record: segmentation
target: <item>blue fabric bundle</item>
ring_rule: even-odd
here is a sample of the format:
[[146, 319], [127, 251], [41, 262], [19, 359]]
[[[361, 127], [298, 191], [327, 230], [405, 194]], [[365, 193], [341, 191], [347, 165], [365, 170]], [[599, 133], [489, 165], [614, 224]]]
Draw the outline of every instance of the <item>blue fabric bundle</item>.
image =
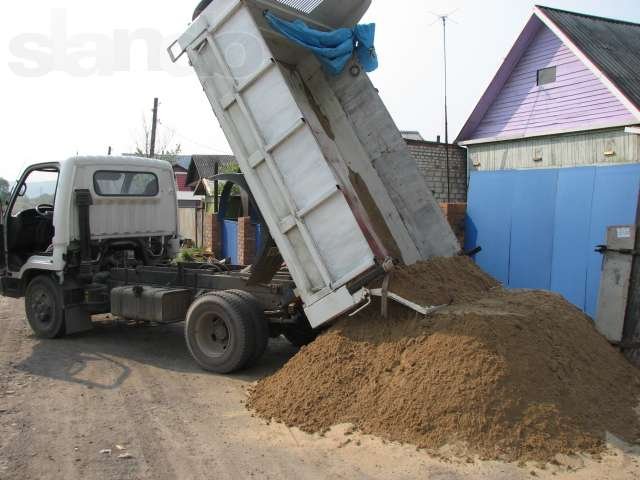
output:
[[360, 63], [366, 72], [374, 71], [379, 66], [374, 46], [375, 30], [375, 24], [358, 25], [352, 29], [342, 28], [327, 32], [313, 29], [300, 19], [290, 22], [281, 19], [267, 10], [264, 14], [271, 27], [292, 41], [312, 51], [330, 74], [337, 75], [341, 73], [355, 52]]

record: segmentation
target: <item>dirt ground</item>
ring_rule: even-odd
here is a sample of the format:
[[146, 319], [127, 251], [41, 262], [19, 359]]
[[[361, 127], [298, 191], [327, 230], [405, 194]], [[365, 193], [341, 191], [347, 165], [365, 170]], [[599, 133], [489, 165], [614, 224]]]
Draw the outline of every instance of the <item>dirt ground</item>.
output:
[[[254, 381], [280, 368], [296, 351], [284, 341], [272, 341], [261, 366], [240, 375], [218, 376], [201, 371], [192, 361], [182, 338], [182, 324], [166, 327], [132, 327], [110, 321], [100, 322], [92, 332], [50, 342], [33, 337], [24, 321], [23, 302], [0, 298], [0, 479], [238, 479], [245, 478], [444, 479], [523, 479], [527, 478], [608, 479], [640, 479], [640, 449], [631, 449], [612, 438], [608, 452], [598, 459], [582, 457], [561, 457], [552, 465], [521, 465], [482, 461], [459, 455], [456, 460], [443, 460], [409, 446], [387, 443], [375, 438], [351, 433], [348, 426], [337, 426], [324, 436], [305, 434], [297, 430], [260, 420], [245, 409], [246, 390]], [[461, 453], [455, 446], [442, 454]]]

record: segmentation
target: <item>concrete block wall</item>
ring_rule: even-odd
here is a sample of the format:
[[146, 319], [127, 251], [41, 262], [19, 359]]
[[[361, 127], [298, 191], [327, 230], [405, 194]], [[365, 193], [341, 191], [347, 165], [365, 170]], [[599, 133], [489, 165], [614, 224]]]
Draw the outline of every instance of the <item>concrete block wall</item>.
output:
[[446, 152], [447, 145], [443, 143], [405, 139], [408, 147], [436, 200], [441, 203], [465, 203], [467, 199], [467, 168], [466, 149], [455, 145], [448, 145], [449, 153], [449, 183], [450, 197], [447, 199], [447, 181]]

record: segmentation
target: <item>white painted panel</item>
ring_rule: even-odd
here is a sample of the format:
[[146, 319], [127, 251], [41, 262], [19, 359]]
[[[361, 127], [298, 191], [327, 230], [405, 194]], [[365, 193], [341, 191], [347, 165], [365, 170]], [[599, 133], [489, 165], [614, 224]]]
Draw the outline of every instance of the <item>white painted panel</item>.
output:
[[342, 194], [333, 196], [320, 207], [312, 211], [305, 219], [310, 231], [331, 274], [333, 282], [338, 282], [360, 265], [365, 265], [373, 262], [373, 256], [363, 235]]
[[273, 151], [273, 157], [283, 175], [284, 180], [293, 197], [298, 210], [305, 209], [322, 194], [336, 188], [336, 181], [323, 156], [313, 136], [308, 128], [301, 128], [287, 141]]
[[[133, 157], [127, 164], [121, 163], [115, 158], [106, 168], [103, 164], [90, 163], [76, 167], [73, 189], [89, 189], [93, 200], [90, 210], [90, 222], [92, 238], [98, 239], [111, 238], [119, 238], [139, 236], [158, 236], [175, 234], [177, 228], [176, 195], [172, 169], [167, 163], [166, 168], [151, 167]], [[121, 171], [148, 172], [154, 173], [158, 177], [159, 191], [155, 197], [111, 197], [101, 196], [96, 193], [93, 184], [94, 172], [105, 169]], [[70, 217], [71, 239], [79, 238], [77, 208], [72, 208]]]
[[260, 148], [254, 136], [245, 134], [241, 136], [239, 132], [249, 132], [249, 122], [237, 103], [234, 103], [228, 110], [228, 115], [230, 126], [232, 126], [243, 149], [243, 157], [248, 158], [260, 150]]
[[228, 66], [237, 84], [241, 83], [259, 70], [265, 59], [271, 56], [267, 47], [261, 35], [257, 33], [257, 29], [246, 27], [253, 24], [253, 20], [247, 8], [242, 8], [219, 27], [214, 36], [214, 39]]
[[[266, 207], [271, 211], [275, 218], [279, 222], [290, 215], [290, 211], [285, 201], [279, 191], [277, 185], [267, 164], [263, 161], [255, 170], [255, 175], [262, 185], [266, 192], [268, 192], [268, 198], [262, 203], [260, 205], [261, 210]], [[265, 207], [264, 203], [268, 204]]]
[[209, 42], [203, 42], [200, 48], [200, 61], [199, 68], [201, 68], [203, 73], [203, 79], [210, 82], [213, 82], [215, 90], [223, 97], [233, 94], [232, 86], [226, 77], [226, 72], [216, 59], [212, 49], [208, 43]]
[[316, 302], [305, 310], [308, 319], [312, 327], [316, 328], [337, 317], [343, 313], [352, 309], [359, 304], [365, 299], [365, 293], [363, 289], [351, 295], [346, 287], [342, 287], [320, 300]]
[[310, 292], [314, 293], [324, 288], [325, 284], [319, 270], [315, 267], [314, 262], [305, 241], [297, 228], [294, 228], [287, 233], [286, 237], [291, 244], [299, 260], [305, 267], [307, 286], [301, 285], [296, 282], [299, 289], [308, 288]]
[[247, 89], [244, 96], [247, 106], [253, 117], [266, 144], [270, 144], [278, 139], [293, 125], [300, 119], [302, 115], [293, 98], [278, 68], [272, 68], [260, 79]]

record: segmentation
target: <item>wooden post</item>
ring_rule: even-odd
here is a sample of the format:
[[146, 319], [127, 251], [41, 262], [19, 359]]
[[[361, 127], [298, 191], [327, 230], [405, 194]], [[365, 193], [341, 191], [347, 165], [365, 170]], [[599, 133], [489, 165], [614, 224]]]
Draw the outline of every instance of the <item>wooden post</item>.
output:
[[158, 109], [158, 102], [159, 104], [158, 98], [154, 98], [153, 116], [152, 123], [151, 135], [150, 144], [150, 149], [149, 154], [150, 158], [154, 158], [155, 156], [156, 133], [157, 129]]
[[[216, 214], [218, 212], [219, 204], [219, 182], [216, 178], [216, 180], [214, 180], [214, 210]], [[216, 162], [214, 166], [214, 174], [216, 177], [219, 173], [219, 164], [216, 160]]]

